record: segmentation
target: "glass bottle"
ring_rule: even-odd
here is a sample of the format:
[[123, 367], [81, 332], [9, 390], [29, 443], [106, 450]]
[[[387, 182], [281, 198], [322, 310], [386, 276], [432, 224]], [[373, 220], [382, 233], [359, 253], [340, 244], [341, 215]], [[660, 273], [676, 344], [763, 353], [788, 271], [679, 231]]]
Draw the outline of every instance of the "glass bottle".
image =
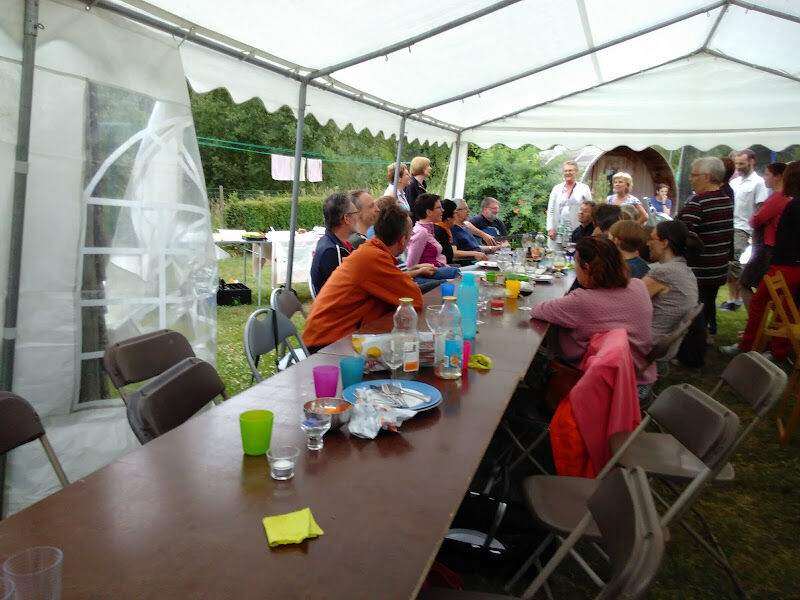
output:
[[463, 336], [461, 326], [461, 315], [457, 306], [455, 297], [449, 296], [444, 298], [444, 303], [440, 318], [440, 335], [436, 336], [440, 350], [437, 354], [437, 363], [435, 369], [435, 375], [445, 379], [456, 379], [462, 377], [463, 357]]
[[394, 326], [392, 332], [392, 343], [395, 348], [400, 348], [403, 356], [402, 369], [404, 374], [413, 374], [419, 370], [419, 346], [418, 317], [411, 298], [400, 298], [398, 307], [394, 316]]
[[547, 246], [546, 238], [544, 234], [540, 232], [538, 232], [535, 237], [533, 251], [533, 261], [539, 261], [543, 257], [544, 251]]

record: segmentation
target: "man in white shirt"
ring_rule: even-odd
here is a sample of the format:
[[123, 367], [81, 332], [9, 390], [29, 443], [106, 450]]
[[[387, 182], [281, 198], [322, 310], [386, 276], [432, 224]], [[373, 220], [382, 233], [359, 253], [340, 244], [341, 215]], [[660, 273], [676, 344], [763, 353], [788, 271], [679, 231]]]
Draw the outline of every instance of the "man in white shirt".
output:
[[548, 233], [548, 246], [552, 249], [559, 249], [559, 245], [556, 240], [560, 225], [566, 225], [564, 229], [568, 236], [578, 224], [578, 212], [582, 203], [592, 201], [591, 189], [585, 184], [577, 181], [578, 167], [576, 161], [566, 161], [563, 165], [563, 172], [564, 182], [553, 187], [549, 197], [546, 221], [546, 226]]
[[752, 229], [749, 224], [750, 218], [767, 198], [767, 190], [763, 178], [754, 172], [755, 162], [755, 153], [750, 149], [746, 149], [734, 155], [734, 163], [738, 176], [730, 180], [729, 184], [734, 192], [734, 253], [733, 260], [729, 263], [728, 286], [730, 300], [721, 304], [720, 308], [724, 310], [735, 311], [742, 305], [741, 290], [738, 281], [742, 268], [739, 258], [747, 247], [748, 239], [752, 234]]

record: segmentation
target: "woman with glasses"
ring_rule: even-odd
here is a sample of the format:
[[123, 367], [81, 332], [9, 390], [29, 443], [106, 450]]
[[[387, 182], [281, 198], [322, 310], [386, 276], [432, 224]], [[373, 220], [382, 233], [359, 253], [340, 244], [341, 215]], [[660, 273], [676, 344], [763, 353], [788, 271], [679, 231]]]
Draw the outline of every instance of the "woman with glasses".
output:
[[410, 241], [408, 245], [406, 262], [409, 268], [421, 263], [433, 264], [437, 269], [432, 278], [439, 279], [450, 279], [458, 276], [460, 272], [458, 267], [449, 267], [441, 245], [435, 238], [435, 224], [442, 221], [443, 211], [441, 200], [438, 195], [425, 193], [419, 196], [415, 203], [415, 212], [418, 220], [414, 225]]

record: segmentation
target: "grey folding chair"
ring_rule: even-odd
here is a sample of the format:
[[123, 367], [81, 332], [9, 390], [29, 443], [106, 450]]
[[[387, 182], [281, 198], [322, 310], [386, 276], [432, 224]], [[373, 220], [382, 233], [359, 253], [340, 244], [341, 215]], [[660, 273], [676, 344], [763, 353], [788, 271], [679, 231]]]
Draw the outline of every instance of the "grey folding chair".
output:
[[62, 487], [70, 484], [59, 461], [47, 437], [39, 415], [28, 401], [12, 392], [0, 391], [0, 456], [18, 447], [37, 439], [40, 441]]
[[[283, 313], [270, 308], [255, 310], [246, 321], [244, 332], [244, 343], [245, 353], [255, 382], [262, 382], [263, 378], [258, 369], [259, 360], [261, 356], [270, 352], [276, 350], [275, 362], [277, 371], [281, 371], [298, 362], [309, 355], [308, 350], [293, 323]], [[294, 348], [289, 341], [293, 337], [299, 343], [299, 349]], [[286, 353], [281, 355], [282, 344]]]
[[[524, 600], [532, 598], [576, 544], [590, 528], [597, 532], [598, 536], [606, 550], [611, 564], [611, 576], [596, 598], [606, 600], [624, 598], [633, 600], [644, 597], [659, 569], [663, 556], [666, 532], [659, 521], [645, 473], [639, 468], [631, 470], [618, 469], [599, 484], [593, 494], [583, 502], [580, 516], [564, 542], [521, 596]], [[419, 600], [476, 599], [490, 600], [510, 597], [500, 595], [429, 588], [418, 595]], [[533, 476], [532, 480], [548, 476]]]
[[703, 304], [699, 303], [687, 311], [687, 312], [673, 331], [666, 335], [662, 336], [656, 340], [647, 356], [647, 367], [654, 362], [667, 361], [675, 357], [682, 341], [694, 320], [703, 309]]
[[126, 386], [148, 380], [162, 373], [184, 359], [196, 356], [186, 337], [176, 331], [164, 329], [133, 337], [107, 346], [103, 358], [103, 365], [112, 382], [118, 390], [123, 401], [127, 404], [129, 395]]
[[290, 319], [297, 313], [301, 313], [304, 319], [307, 318], [306, 312], [294, 291], [295, 290], [288, 290], [283, 287], [278, 287], [272, 291], [270, 299], [270, 304], [272, 308], [280, 312]]
[[219, 396], [227, 399], [224, 384], [213, 366], [197, 357], [190, 357], [171, 367], [150, 381], [130, 395], [127, 406], [127, 416], [132, 429], [138, 440], [144, 444], [185, 422], [210, 402], [219, 403]]
[[[620, 440], [611, 438], [612, 451], [617, 446], [613, 456], [594, 480], [574, 477], [536, 476], [524, 480], [524, 494], [532, 513], [559, 538], [573, 529], [580, 517], [583, 505], [594, 492], [599, 482], [618, 464], [629, 468], [642, 467], [648, 475], [688, 484], [662, 518], [662, 524], [668, 528], [689, 508], [703, 490], [712, 480], [729, 481], [733, 480], [733, 469], [726, 462], [736, 441], [739, 424], [738, 416], [699, 390], [688, 384], [672, 385], [659, 395], [648, 409], [639, 426], [620, 445]], [[599, 584], [599, 578], [579, 556], [573, 555], [592, 579]], [[644, 430], [654, 420], [669, 433], [649, 433]], [[532, 564], [535, 554], [508, 584], [513, 585]], [[591, 540], [598, 540], [599, 532], [590, 526], [584, 535]], [[545, 544], [537, 552], [544, 550]], [[663, 500], [654, 492], [657, 499]]]

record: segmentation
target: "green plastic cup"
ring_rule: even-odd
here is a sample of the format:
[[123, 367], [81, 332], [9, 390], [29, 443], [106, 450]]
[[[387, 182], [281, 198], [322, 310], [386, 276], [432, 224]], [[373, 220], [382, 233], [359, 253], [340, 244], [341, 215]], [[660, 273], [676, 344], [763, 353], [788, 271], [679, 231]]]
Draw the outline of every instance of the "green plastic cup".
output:
[[496, 272], [492, 271], [488, 271], [487, 273], [486, 271], [486, 280], [489, 282], [495, 282]]
[[241, 413], [239, 418], [243, 450], [245, 454], [252, 456], [264, 455], [270, 447], [271, 436], [273, 421], [273, 412], [266, 410], [252, 410]]

